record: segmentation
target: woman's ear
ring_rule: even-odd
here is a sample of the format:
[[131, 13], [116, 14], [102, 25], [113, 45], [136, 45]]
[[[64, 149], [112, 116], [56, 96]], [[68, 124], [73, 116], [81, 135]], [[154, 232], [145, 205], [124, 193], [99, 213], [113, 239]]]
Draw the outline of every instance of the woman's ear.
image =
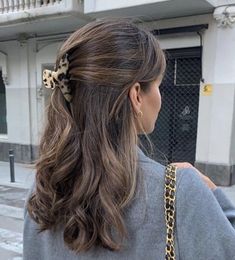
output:
[[138, 113], [141, 109], [142, 102], [141, 89], [140, 84], [138, 82], [133, 85], [132, 86], [130, 89], [128, 94], [131, 102], [132, 104], [132, 106], [135, 112]]

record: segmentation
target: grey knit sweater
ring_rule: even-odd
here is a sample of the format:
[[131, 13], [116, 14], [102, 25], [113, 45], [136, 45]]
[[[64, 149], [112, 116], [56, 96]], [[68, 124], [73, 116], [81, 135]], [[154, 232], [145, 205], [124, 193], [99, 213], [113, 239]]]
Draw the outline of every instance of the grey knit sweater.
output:
[[[23, 260], [89, 260], [93, 259], [102, 260], [110, 259], [147, 260], [164, 260], [166, 229], [164, 215], [164, 202], [163, 198], [164, 190], [164, 173], [165, 167], [145, 156], [143, 152], [139, 149], [139, 165], [143, 172], [143, 179], [144, 189], [140, 189], [130, 207], [126, 210], [125, 219], [129, 235], [124, 248], [121, 252], [112, 252], [106, 249], [100, 248], [95, 248], [87, 252], [76, 255], [65, 246], [62, 237], [62, 230], [54, 234], [49, 230], [37, 235], [37, 225], [30, 217], [25, 209], [25, 214], [23, 240]], [[176, 253], [176, 259], [183, 260], [235, 260], [235, 207], [219, 187], [212, 192], [204, 183], [193, 169], [177, 169], [176, 215], [175, 245]]]

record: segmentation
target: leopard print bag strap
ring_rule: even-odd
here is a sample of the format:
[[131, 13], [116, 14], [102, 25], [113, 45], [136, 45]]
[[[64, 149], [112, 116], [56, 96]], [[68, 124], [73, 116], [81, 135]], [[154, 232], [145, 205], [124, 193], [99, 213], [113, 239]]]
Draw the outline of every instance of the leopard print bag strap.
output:
[[175, 215], [175, 202], [176, 182], [176, 171], [177, 167], [172, 165], [168, 165], [166, 168], [165, 173], [165, 183], [164, 198], [165, 218], [167, 231], [166, 240], [165, 256], [165, 260], [176, 260], [175, 256], [174, 237]]

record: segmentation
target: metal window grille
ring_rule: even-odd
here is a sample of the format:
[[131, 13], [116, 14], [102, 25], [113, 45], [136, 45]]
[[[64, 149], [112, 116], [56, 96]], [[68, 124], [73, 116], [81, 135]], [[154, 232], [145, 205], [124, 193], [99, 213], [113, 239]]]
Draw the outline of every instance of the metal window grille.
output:
[[[201, 48], [188, 48], [186, 49], [180, 49], [169, 51], [167, 51], [167, 67], [165, 76], [161, 85], [160, 90], [162, 97], [162, 105], [160, 113], [157, 120], [155, 130], [149, 136], [154, 146], [154, 151], [151, 156], [156, 160], [163, 164], [174, 162], [186, 161], [194, 164], [195, 160], [197, 129], [198, 115], [199, 93], [199, 87], [201, 76]], [[145, 137], [141, 136], [141, 140], [145, 147], [149, 148]]]

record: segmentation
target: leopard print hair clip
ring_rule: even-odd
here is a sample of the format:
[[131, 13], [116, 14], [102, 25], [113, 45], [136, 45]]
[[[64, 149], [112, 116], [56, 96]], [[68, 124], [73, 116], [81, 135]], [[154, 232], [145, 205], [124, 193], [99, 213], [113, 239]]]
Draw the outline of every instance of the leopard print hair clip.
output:
[[46, 88], [54, 89], [54, 88], [58, 86], [63, 94], [65, 99], [69, 102], [71, 102], [72, 98], [71, 92], [71, 88], [68, 83], [69, 83], [69, 78], [68, 80], [67, 74], [69, 66], [68, 55], [66, 54], [60, 61], [58, 67], [59, 68], [55, 71], [47, 70], [47, 69], [43, 71], [43, 81]]

